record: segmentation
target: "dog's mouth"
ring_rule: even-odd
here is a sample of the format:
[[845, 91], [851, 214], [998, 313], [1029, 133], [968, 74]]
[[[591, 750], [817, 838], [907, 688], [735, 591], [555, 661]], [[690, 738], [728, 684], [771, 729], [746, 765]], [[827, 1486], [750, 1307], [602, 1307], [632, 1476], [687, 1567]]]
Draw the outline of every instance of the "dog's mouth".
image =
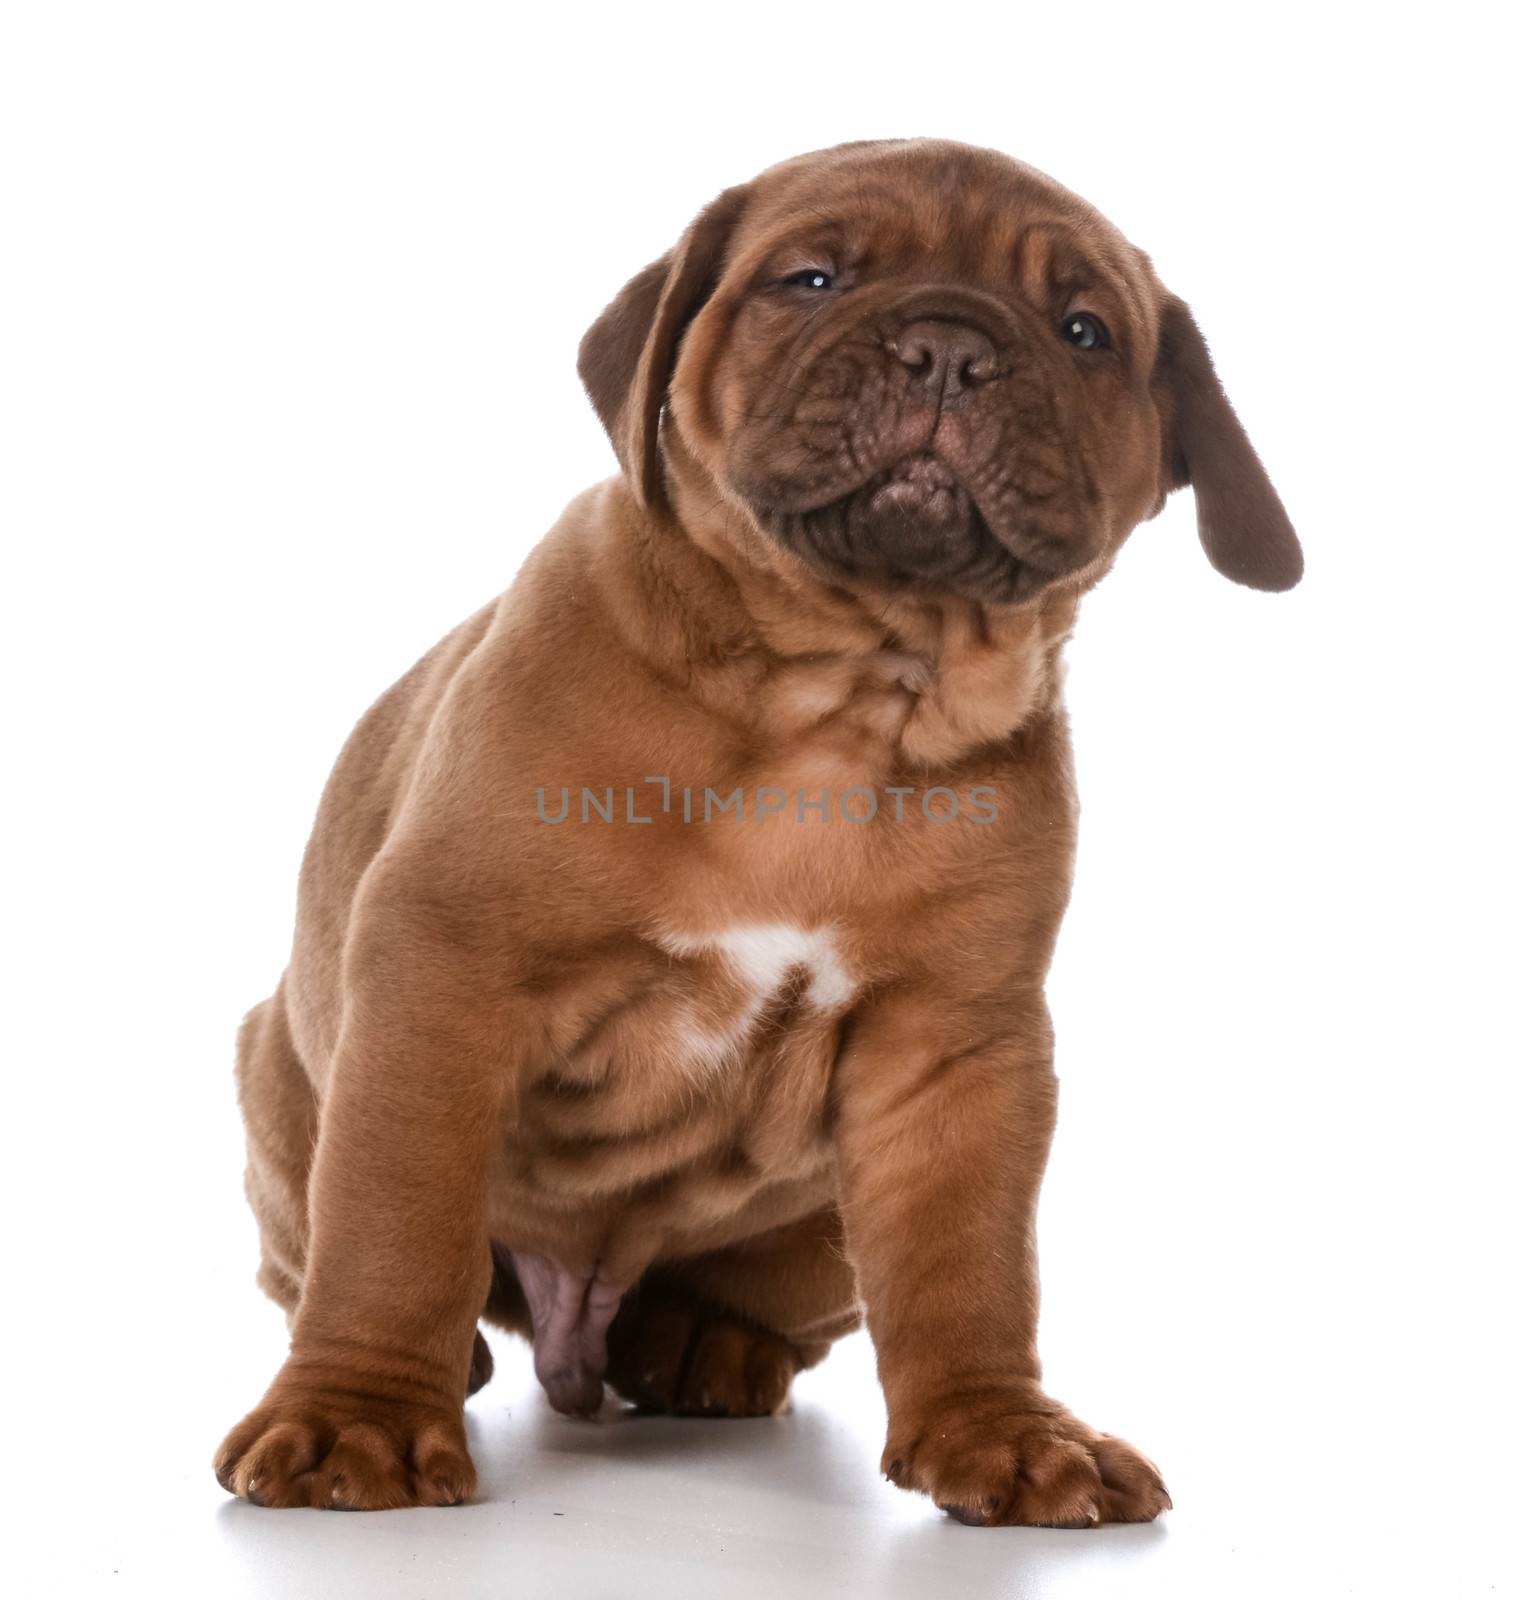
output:
[[973, 500], [951, 468], [939, 456], [923, 451], [893, 465], [848, 498], [857, 507], [868, 525], [893, 540], [916, 540], [959, 533], [980, 517]]
[[756, 505], [755, 512], [764, 528], [789, 548], [829, 575], [861, 579], [875, 586], [899, 590], [916, 588], [992, 601], [1015, 601], [1036, 589], [1045, 577], [1033, 563], [1020, 560], [993, 532], [970, 491], [944, 457], [925, 448], [891, 464], [848, 493], [809, 509], [784, 511]]

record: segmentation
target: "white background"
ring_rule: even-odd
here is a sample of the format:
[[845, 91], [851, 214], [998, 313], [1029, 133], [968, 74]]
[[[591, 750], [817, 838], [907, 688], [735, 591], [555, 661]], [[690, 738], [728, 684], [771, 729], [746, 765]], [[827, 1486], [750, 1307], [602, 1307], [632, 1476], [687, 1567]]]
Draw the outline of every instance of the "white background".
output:
[[[7, 1385], [3, 1581], [20, 1595], [1461, 1595], [1523, 1593], [1520, 1354], [1523, 609], [1521, 175], [1509, 170], [1506, 8], [902, 6], [99, 5], [11, 3], [0, 18], [0, 522], [4, 535]], [[299, 854], [325, 773], [356, 715], [434, 639], [502, 587], [568, 497], [612, 466], [572, 360], [583, 327], [713, 192], [786, 155], [846, 138], [911, 132], [991, 143], [1047, 169], [1111, 214], [1197, 309], [1230, 390], [1306, 541], [1307, 583], [1284, 598], [1234, 589], [1202, 561], [1186, 495], [1140, 532], [1084, 613], [1069, 659], [1085, 818], [1077, 891], [1052, 981], [1064, 1109], [1042, 1217], [1048, 1378], [1066, 1401], [1159, 1459], [1179, 1507], [1153, 1528], [1080, 1534], [963, 1530], [876, 1480], [880, 1409], [862, 1339], [803, 1382], [795, 1415], [759, 1424], [563, 1423], [545, 1411], [511, 1345], [472, 1414], [486, 1500], [467, 1510], [348, 1518], [232, 1505], [206, 1467], [221, 1432], [256, 1399], [284, 1349], [280, 1315], [257, 1294], [230, 1069], [233, 1026], [282, 968]]]

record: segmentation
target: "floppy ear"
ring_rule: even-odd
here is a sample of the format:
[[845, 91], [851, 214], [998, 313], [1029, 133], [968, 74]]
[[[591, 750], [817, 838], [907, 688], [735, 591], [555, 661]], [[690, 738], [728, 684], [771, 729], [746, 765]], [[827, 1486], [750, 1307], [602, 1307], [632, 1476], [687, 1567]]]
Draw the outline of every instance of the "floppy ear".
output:
[[1218, 380], [1207, 346], [1185, 302], [1170, 295], [1163, 312], [1156, 376], [1166, 422], [1164, 445], [1169, 488], [1193, 485], [1200, 541], [1216, 570], [1240, 583], [1262, 590], [1286, 590], [1298, 583], [1303, 572], [1303, 553], [1287, 514]]
[[726, 246], [746, 199], [747, 185], [726, 190], [695, 219], [677, 246], [639, 273], [620, 292], [590, 328], [579, 345], [578, 371], [640, 504], [651, 505], [662, 499], [662, 478], [659, 456], [659, 423], [681, 336], [718, 281]]

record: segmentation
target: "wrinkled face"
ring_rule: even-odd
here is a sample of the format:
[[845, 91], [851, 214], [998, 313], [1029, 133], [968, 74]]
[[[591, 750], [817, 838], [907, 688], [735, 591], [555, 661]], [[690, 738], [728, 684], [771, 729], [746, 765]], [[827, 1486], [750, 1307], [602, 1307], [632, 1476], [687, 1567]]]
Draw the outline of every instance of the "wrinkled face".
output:
[[923, 589], [993, 602], [1019, 601], [1053, 580], [1100, 571], [1131, 527], [1157, 507], [1165, 490], [1161, 417], [1151, 389], [1161, 293], [1140, 256], [1095, 212], [1041, 175], [988, 151], [923, 145], [853, 147], [786, 165], [757, 181], [728, 242], [723, 273], [682, 340], [670, 401], [685, 442], [767, 533], [828, 577], [886, 590]]
[[632, 278], [591, 327], [580, 348], [580, 372], [641, 506], [662, 502], [697, 463], [710, 507], [730, 506], [751, 540], [769, 539], [829, 582], [858, 590], [962, 597], [994, 606], [1023, 602], [1052, 584], [1086, 585], [1100, 574], [1133, 526], [1159, 509], [1168, 490], [1194, 485], [1201, 543], [1218, 571], [1258, 589], [1288, 589], [1302, 575], [1302, 552], [1279, 499], [1217, 381], [1206, 344], [1186, 306], [1159, 285], [1145, 257], [1089, 206], [1053, 181], [1003, 155], [941, 140], [852, 144], [794, 159], [715, 199], [695, 220], [677, 247]]

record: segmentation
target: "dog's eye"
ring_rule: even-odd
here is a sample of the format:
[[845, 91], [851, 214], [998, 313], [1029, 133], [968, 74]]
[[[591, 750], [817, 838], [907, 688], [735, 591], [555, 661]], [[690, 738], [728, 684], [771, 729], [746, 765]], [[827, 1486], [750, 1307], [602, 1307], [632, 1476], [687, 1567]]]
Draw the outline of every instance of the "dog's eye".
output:
[[1062, 337], [1079, 349], [1092, 350], [1107, 348], [1110, 342], [1107, 329], [1098, 318], [1088, 313], [1075, 313], [1063, 322], [1060, 329]]
[[816, 290], [827, 290], [833, 287], [833, 275], [820, 269], [807, 269], [791, 275], [782, 280], [783, 286], [806, 288]]

